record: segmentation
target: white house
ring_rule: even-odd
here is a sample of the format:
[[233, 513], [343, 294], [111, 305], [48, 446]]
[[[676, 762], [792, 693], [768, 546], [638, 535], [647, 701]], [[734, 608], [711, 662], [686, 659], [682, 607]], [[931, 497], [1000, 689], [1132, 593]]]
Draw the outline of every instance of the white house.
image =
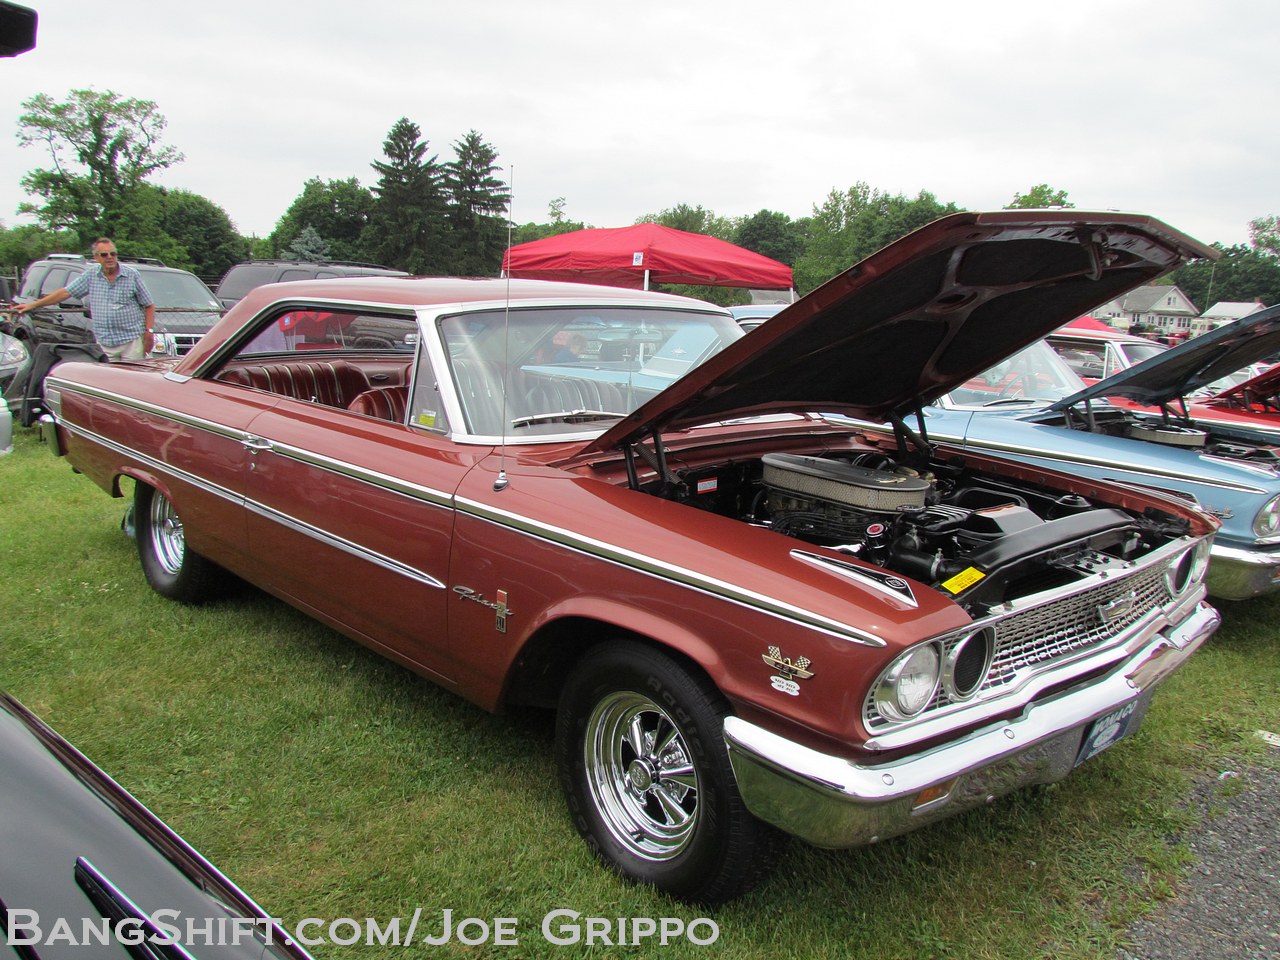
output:
[[1140, 327], [1149, 332], [1154, 331], [1164, 335], [1179, 333], [1189, 334], [1194, 320], [1199, 312], [1192, 301], [1175, 285], [1147, 285], [1141, 286], [1093, 311], [1093, 317], [1123, 329]]

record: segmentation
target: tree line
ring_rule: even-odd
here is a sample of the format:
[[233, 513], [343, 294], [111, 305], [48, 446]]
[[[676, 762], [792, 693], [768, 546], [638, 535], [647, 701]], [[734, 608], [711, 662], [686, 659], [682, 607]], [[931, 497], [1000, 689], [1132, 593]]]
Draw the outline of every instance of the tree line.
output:
[[[370, 163], [376, 179], [366, 188], [357, 177], [333, 180], [309, 179], [267, 237], [241, 236], [221, 206], [191, 191], [162, 188], [148, 179], [184, 160], [182, 153], [164, 142], [165, 120], [154, 102], [91, 90], [72, 90], [63, 101], [42, 93], [24, 102], [17, 129], [20, 144], [46, 150], [51, 165], [30, 170], [19, 181], [30, 198], [17, 212], [33, 215], [37, 225], [0, 228], [0, 266], [8, 272], [52, 251], [82, 252], [99, 235], [111, 235], [128, 255], [155, 257], [214, 280], [235, 263], [252, 257], [373, 262], [419, 275], [497, 275], [508, 239], [510, 193], [495, 148], [474, 128], [450, 144], [452, 159], [439, 159], [415, 122], [403, 116], [388, 131], [380, 157]], [[833, 190], [803, 218], [765, 209], [737, 218], [723, 217], [701, 206], [681, 203], [637, 219], [722, 239], [792, 266], [798, 292], [805, 293], [896, 238], [962, 207], [923, 190], [913, 197], [885, 192], [860, 181], [844, 190]], [[1196, 261], [1169, 275], [1202, 310], [1219, 300], [1280, 301], [1280, 218], [1269, 216], [1252, 221], [1249, 244], [1224, 247], [1219, 261]], [[546, 220], [510, 226], [511, 242], [520, 243], [591, 226], [567, 217], [565, 197], [550, 202]], [[1007, 208], [1072, 207], [1066, 192], [1042, 183], [1014, 195]], [[723, 303], [739, 302], [742, 291], [700, 287], [673, 289]]]

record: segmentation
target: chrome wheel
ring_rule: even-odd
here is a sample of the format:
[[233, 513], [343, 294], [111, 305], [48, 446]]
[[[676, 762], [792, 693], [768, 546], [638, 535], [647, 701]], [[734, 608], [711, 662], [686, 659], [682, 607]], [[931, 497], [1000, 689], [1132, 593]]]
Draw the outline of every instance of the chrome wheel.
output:
[[181, 519], [176, 512], [167, 498], [156, 492], [151, 498], [148, 528], [151, 548], [157, 561], [165, 573], [174, 576], [181, 572], [185, 554], [185, 538]]
[[699, 779], [681, 730], [661, 707], [640, 693], [620, 691], [601, 699], [587, 721], [583, 746], [589, 789], [606, 828], [615, 840], [635, 856], [660, 862], [677, 856], [690, 844], [699, 814]]

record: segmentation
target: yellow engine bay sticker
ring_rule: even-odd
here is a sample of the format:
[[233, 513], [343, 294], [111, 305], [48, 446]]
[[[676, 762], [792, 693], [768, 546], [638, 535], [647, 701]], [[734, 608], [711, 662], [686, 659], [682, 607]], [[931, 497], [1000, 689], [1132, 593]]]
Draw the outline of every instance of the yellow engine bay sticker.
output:
[[955, 596], [982, 580], [986, 575], [976, 568], [970, 567], [954, 576], [940, 585]]

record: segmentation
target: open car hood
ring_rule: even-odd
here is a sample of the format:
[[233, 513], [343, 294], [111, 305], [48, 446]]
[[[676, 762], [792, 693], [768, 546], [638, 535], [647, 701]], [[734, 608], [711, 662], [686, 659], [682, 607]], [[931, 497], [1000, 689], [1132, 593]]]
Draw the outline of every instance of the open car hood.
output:
[[1049, 410], [1064, 410], [1085, 401], [1120, 396], [1143, 405], [1159, 406], [1187, 396], [1280, 350], [1280, 306], [1264, 310], [1190, 340], [1097, 383], [1052, 405]]
[[729, 418], [789, 412], [834, 412], [881, 423], [927, 403], [1079, 315], [1167, 272], [1187, 258], [1217, 258], [1218, 252], [1147, 216], [1067, 210], [1015, 210], [990, 213], [961, 213], [937, 220], [875, 253], [777, 314], [766, 324], [699, 366], [587, 445], [583, 453], [600, 452], [632, 443], [646, 434]]

